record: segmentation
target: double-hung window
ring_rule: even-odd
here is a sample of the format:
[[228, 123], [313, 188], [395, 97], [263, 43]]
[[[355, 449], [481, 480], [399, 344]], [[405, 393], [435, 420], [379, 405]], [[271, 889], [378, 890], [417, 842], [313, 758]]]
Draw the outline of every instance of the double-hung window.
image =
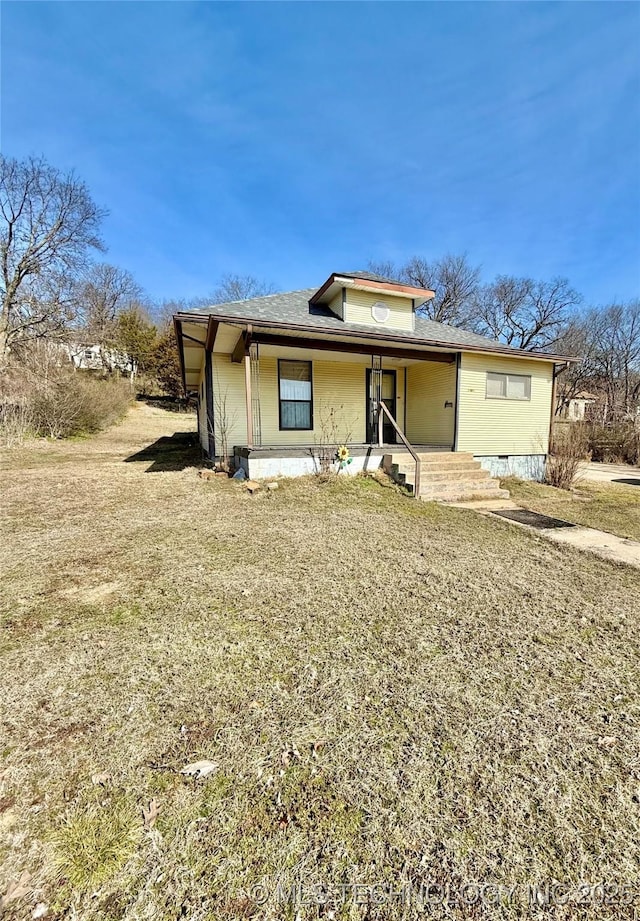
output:
[[507, 373], [487, 372], [486, 383], [486, 399], [505, 399], [531, 401], [531, 376]]
[[278, 363], [279, 403], [279, 426], [281, 430], [312, 430], [313, 426], [312, 391], [312, 365], [310, 361], [287, 360], [281, 359]]

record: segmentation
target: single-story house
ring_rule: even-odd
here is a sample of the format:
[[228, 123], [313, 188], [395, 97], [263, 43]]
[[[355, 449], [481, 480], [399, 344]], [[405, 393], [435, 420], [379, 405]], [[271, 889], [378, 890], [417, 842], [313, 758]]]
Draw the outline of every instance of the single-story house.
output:
[[532, 478], [542, 477], [548, 449], [556, 373], [574, 358], [517, 350], [485, 337], [424, 318], [418, 309], [435, 294], [366, 272], [332, 273], [321, 287], [281, 293], [175, 313], [174, 321], [185, 390], [197, 395], [199, 433], [203, 449], [212, 461], [227, 456], [253, 478], [297, 475], [316, 471], [338, 444], [349, 447], [349, 473], [382, 465], [422, 496], [417, 480], [442, 482], [442, 465], [467, 483], [461, 494], [473, 493], [463, 474], [474, 470], [478, 488], [489, 478], [511, 474]]
[[570, 421], [584, 421], [588, 416], [590, 411], [597, 404], [597, 398], [594, 394], [584, 391], [576, 394], [568, 399], [562, 400], [558, 408], [557, 413], [558, 418]]

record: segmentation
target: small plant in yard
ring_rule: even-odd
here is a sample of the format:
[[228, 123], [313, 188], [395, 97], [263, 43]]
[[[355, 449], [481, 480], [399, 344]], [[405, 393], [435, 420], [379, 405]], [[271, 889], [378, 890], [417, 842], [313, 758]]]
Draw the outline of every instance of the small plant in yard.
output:
[[51, 838], [54, 852], [53, 864], [57, 878], [77, 893], [89, 893], [117, 873], [135, 851], [141, 836], [142, 822], [128, 802], [115, 798], [105, 804], [96, 802], [78, 804], [64, 819]]
[[[229, 473], [231, 466], [231, 459], [229, 449], [229, 435], [236, 424], [237, 420], [237, 411], [229, 409], [228, 393], [227, 389], [220, 393], [219, 387], [216, 387], [214, 402], [217, 433], [218, 439], [217, 452], [220, 458], [220, 469]], [[211, 423], [208, 419], [207, 423], [208, 427]]]
[[[337, 407], [321, 404], [317, 411], [317, 422], [318, 434], [315, 439], [315, 444], [311, 451], [317, 474], [324, 477], [330, 476], [346, 466], [351, 460], [346, 443], [352, 439], [352, 433], [349, 420], [345, 417], [343, 405]], [[342, 451], [344, 456], [339, 456]]]
[[573, 486], [579, 471], [582, 462], [589, 459], [588, 439], [584, 427], [580, 425], [572, 425], [564, 434], [554, 436], [550, 445], [550, 450], [545, 472], [545, 481], [548, 485], [567, 490]]

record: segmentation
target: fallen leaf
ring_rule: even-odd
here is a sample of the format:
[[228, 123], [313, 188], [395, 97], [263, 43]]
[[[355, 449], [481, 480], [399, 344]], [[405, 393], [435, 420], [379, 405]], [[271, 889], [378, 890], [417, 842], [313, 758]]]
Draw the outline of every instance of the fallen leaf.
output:
[[217, 767], [217, 764], [208, 760], [202, 760], [187, 765], [179, 772], [183, 775], [193, 776], [196, 780], [207, 776], [215, 771]]
[[288, 767], [294, 760], [300, 758], [299, 751], [295, 747], [293, 748], [284, 750], [281, 755], [281, 762], [284, 767]]
[[3, 908], [11, 902], [19, 899], [27, 895], [30, 890], [28, 884], [31, 879], [31, 875], [28, 871], [24, 871], [17, 882], [10, 882], [4, 897], [0, 898], [0, 907]]
[[104, 771], [93, 774], [91, 778], [93, 785], [99, 785], [106, 786], [107, 782], [110, 780], [111, 776], [110, 772]]
[[155, 798], [150, 801], [148, 808], [143, 807], [142, 811], [145, 828], [152, 828], [156, 821], [160, 811], [160, 806]]

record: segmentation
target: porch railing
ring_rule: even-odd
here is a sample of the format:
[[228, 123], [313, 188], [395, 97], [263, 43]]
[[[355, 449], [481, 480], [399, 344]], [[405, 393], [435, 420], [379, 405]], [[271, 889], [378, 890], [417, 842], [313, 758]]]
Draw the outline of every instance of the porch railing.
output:
[[418, 498], [420, 493], [420, 478], [421, 462], [418, 454], [402, 432], [395, 419], [384, 402], [380, 401], [378, 404], [378, 443], [381, 448], [384, 443], [383, 432], [384, 420], [384, 416], [386, 416], [404, 445], [410, 453], [415, 463], [414, 493], [414, 497]]

